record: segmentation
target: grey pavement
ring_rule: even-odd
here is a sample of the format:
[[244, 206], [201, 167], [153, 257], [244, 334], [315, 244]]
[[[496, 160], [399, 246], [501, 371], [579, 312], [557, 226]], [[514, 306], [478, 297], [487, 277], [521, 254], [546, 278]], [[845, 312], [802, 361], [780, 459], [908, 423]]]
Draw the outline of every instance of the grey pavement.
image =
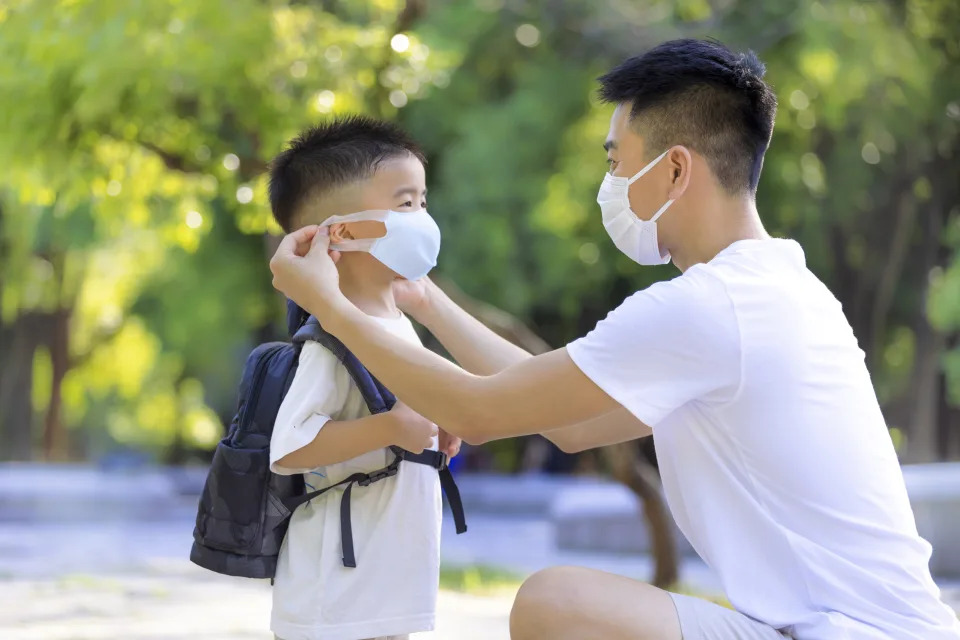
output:
[[[213, 640], [246, 638], [268, 640], [270, 593], [267, 582], [219, 576], [187, 562], [202, 470], [154, 470], [106, 473], [87, 467], [0, 466], [0, 640], [142, 640], [194, 638]], [[461, 477], [470, 531], [457, 537], [450, 521], [444, 523], [443, 561], [446, 566], [484, 565], [506, 569], [521, 577], [548, 566], [571, 564], [597, 568], [643, 580], [653, 574], [652, 560], [645, 554], [578, 552], [558, 549], [555, 526], [549, 518], [550, 496], [565, 486], [601, 487], [602, 483], [566, 478]], [[441, 592], [436, 632], [416, 635], [416, 640], [498, 640], [507, 638], [507, 619], [513, 592], [487, 595]], [[720, 592], [716, 576], [695, 556], [684, 556], [681, 565], [681, 581], [693, 589], [712, 594]], [[960, 590], [948, 584], [944, 594], [955, 606], [960, 603]]]

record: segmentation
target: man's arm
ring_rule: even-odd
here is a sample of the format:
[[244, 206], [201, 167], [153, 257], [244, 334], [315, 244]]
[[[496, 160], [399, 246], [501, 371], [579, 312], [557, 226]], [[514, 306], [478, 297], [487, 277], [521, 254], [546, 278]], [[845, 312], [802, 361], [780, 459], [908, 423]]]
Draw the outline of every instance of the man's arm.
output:
[[419, 322], [425, 326], [464, 369], [477, 375], [490, 375], [531, 357], [531, 354], [495, 333], [459, 306], [427, 277], [415, 282], [398, 282], [394, 287], [398, 303]]
[[324, 327], [343, 341], [374, 375], [415, 411], [469, 442], [478, 443], [493, 439], [532, 434], [587, 420], [611, 411], [620, 406], [584, 375], [563, 349], [526, 359], [490, 376], [473, 375], [435, 354], [382, 331], [377, 323], [344, 300], [341, 304], [327, 305], [322, 299], [307, 296], [303, 300], [306, 309], [317, 315]]
[[278, 467], [289, 469], [309, 469], [346, 461], [368, 452], [395, 445], [417, 454], [432, 445], [432, 438], [437, 432], [437, 427], [398, 402], [391, 411], [347, 421], [328, 421], [308, 444], [279, 458], [275, 463]]
[[545, 437], [566, 453], [576, 453], [590, 449], [616, 444], [652, 435], [652, 429], [634, 416], [626, 408], [620, 407], [604, 415], [583, 422], [541, 433]]
[[275, 286], [318, 318], [327, 330], [342, 340], [367, 367], [413, 409], [433, 422], [473, 443], [499, 438], [537, 433], [597, 417], [616, 409], [620, 405], [582, 373], [564, 349], [526, 359], [490, 376], [482, 377], [470, 374], [439, 356], [383, 331], [377, 323], [354, 307], [340, 292], [338, 272], [329, 252], [329, 238], [324, 228], [306, 227], [284, 237], [270, 263]]
[[[459, 306], [427, 277], [417, 282], [404, 282], [394, 289], [398, 292], [398, 300], [413, 317], [430, 331], [463, 368], [477, 375], [491, 375], [532, 357], [529, 353], [498, 335]], [[620, 407], [610, 413], [575, 424], [542, 432], [543, 436], [567, 453], [574, 453], [597, 447], [618, 443], [651, 435], [652, 430], [627, 410]]]

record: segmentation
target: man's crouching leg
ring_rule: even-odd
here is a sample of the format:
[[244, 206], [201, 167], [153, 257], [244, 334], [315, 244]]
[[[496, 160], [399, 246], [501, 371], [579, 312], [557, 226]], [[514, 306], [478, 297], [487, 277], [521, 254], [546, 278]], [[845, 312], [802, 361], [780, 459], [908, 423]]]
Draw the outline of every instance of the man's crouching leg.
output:
[[574, 567], [554, 567], [536, 573], [523, 583], [516, 597], [510, 619], [511, 640], [588, 640], [598, 638], [609, 640], [681, 640], [680, 626], [676, 609], [670, 596], [667, 592], [647, 584], [617, 575], [590, 569]]

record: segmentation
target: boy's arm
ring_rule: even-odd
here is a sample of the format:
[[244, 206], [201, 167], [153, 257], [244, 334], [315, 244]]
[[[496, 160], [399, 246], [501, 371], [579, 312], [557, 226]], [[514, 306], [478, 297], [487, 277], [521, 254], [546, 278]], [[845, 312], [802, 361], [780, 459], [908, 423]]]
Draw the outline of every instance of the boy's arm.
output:
[[[498, 335], [459, 306], [427, 277], [415, 282], [399, 281], [393, 286], [398, 304], [431, 332], [464, 369], [476, 375], [492, 375], [533, 356], [529, 353]], [[572, 453], [644, 437], [652, 433], [651, 429], [625, 409], [620, 407], [610, 413], [568, 426], [545, 431], [541, 434], [565, 452]]]
[[271, 439], [270, 456], [271, 468], [275, 473], [288, 474], [305, 472], [319, 466], [345, 461], [367, 452], [393, 445], [418, 453], [431, 444], [437, 427], [398, 402], [390, 412], [353, 420], [337, 421], [330, 417], [340, 415], [351, 387], [349, 376], [334, 355], [318, 343], [306, 342], [302, 348], [295, 376], [277, 414]]
[[310, 469], [346, 461], [368, 452], [396, 445], [414, 453], [419, 453], [432, 444], [432, 438], [437, 434], [437, 426], [398, 402], [391, 411], [348, 421], [327, 421], [309, 443], [277, 459], [274, 464], [284, 469]]

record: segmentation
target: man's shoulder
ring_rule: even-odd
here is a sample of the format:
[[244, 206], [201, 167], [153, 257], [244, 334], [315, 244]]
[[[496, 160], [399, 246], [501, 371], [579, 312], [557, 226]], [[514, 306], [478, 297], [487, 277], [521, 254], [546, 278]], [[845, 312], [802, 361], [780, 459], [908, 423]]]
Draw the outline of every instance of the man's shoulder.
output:
[[649, 313], [652, 308], [659, 308], [665, 313], [685, 318], [691, 315], [723, 313], [732, 310], [727, 284], [722, 274], [710, 265], [695, 265], [682, 274], [670, 279], [657, 282], [627, 298], [622, 307], [626, 308], [635, 307]]

